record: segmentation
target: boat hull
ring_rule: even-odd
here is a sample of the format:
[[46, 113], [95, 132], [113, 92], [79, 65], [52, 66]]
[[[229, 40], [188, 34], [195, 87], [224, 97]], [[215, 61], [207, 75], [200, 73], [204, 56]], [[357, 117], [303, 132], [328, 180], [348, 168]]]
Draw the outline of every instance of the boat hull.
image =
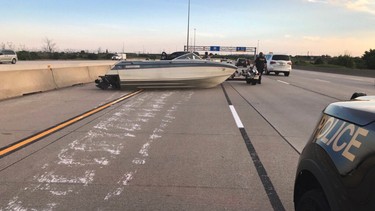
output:
[[236, 69], [234, 66], [224, 65], [219, 64], [215, 66], [214, 64], [200, 66], [196, 64], [192, 66], [182, 65], [178, 66], [173, 64], [169, 67], [141, 68], [141, 66], [132, 64], [133, 65], [127, 65], [126, 69], [111, 70], [107, 75], [118, 75], [119, 77], [121, 88], [195, 88], [209, 88], [214, 87], [222, 83], [230, 76], [231, 76]]

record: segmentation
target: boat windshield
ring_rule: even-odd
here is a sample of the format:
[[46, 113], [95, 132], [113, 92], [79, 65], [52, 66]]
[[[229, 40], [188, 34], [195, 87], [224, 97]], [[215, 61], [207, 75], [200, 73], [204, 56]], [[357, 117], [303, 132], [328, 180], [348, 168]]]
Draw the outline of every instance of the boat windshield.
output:
[[185, 54], [175, 58], [172, 60], [191, 60], [189, 59], [197, 60], [201, 60], [201, 58], [197, 55], [195, 53], [189, 52]]
[[162, 53], [161, 60], [192, 60], [190, 59], [197, 60], [201, 60], [201, 59], [196, 53], [183, 51], [178, 51], [180, 52], [175, 52], [169, 55], [168, 55], [164, 52]]

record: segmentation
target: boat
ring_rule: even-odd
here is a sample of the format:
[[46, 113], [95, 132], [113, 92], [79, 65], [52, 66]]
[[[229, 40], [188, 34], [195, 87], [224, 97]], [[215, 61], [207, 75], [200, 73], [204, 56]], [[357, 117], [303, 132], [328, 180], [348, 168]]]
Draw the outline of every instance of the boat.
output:
[[102, 89], [115, 88], [113, 89], [130, 88], [209, 88], [214, 87], [220, 84], [233, 74], [237, 67], [231, 64], [210, 61], [200, 58], [195, 52], [175, 52], [169, 55], [163, 52], [160, 60], [150, 61], [121, 61], [116, 64], [103, 76], [99, 76], [100, 79], [95, 80], [96, 86]]

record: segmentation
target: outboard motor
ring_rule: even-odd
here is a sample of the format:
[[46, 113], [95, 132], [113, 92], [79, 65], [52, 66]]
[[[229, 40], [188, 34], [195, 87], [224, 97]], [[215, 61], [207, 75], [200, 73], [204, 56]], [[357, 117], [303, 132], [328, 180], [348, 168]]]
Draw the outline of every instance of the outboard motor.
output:
[[100, 76], [99, 75], [100, 79], [96, 79], [95, 82], [97, 87], [104, 90], [108, 89], [110, 86], [114, 89], [120, 89], [120, 83], [119, 76], [117, 75], [106, 75], [104, 76]]

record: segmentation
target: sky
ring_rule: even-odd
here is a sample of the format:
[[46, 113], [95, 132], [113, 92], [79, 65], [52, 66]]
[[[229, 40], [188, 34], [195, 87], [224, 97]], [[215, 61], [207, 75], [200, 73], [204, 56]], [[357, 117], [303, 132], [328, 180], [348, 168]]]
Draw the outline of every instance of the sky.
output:
[[[259, 51], [265, 52], [284, 53], [291, 55], [326, 55], [337, 56], [341, 55], [362, 56], [364, 52], [375, 48], [375, 0], [269, 0], [265, 1], [253, 0], [190, 0], [190, 34], [189, 44], [199, 46], [212, 46], [257, 47]], [[153, 53], [181, 51], [187, 43], [188, 4], [189, 0], [0, 0], [0, 43], [15, 50], [41, 50], [45, 44], [46, 39], [52, 40], [58, 51], [87, 51], [96, 52], [100, 51], [121, 52], [124, 48], [125, 52]]]

